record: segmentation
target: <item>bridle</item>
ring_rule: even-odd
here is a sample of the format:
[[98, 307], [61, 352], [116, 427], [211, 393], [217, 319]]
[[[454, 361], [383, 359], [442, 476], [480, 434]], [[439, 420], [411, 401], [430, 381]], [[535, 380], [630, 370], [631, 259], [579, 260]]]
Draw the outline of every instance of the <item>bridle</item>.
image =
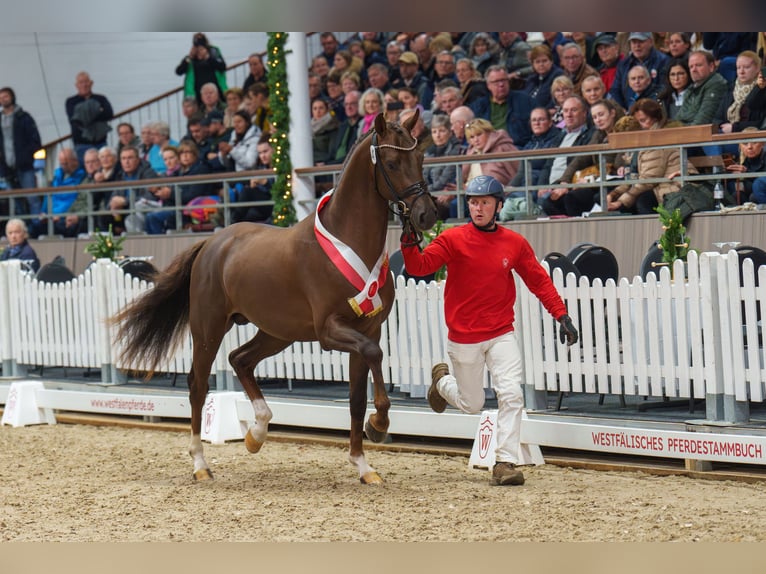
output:
[[406, 147], [389, 144], [378, 144], [378, 134], [373, 130], [370, 148], [371, 161], [375, 167], [376, 172], [379, 170], [395, 201], [390, 200], [381, 193], [377, 186], [377, 177], [375, 187], [377, 193], [388, 202], [390, 211], [399, 217], [404, 232], [412, 235], [418, 244], [422, 239], [422, 232], [416, 230], [411, 223], [411, 208], [404, 200], [414, 195], [415, 199], [411, 202], [412, 206], [422, 197], [428, 194], [426, 182], [422, 179], [405, 188], [401, 192], [397, 192], [382, 162], [378, 161], [378, 149], [386, 148], [408, 152], [415, 150], [417, 143], [416, 139], [410, 147]]

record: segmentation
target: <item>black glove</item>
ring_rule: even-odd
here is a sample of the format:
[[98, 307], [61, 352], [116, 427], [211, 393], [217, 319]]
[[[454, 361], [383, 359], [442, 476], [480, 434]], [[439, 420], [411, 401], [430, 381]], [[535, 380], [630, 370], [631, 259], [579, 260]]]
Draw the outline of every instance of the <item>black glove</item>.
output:
[[561, 343], [567, 343], [568, 347], [574, 344], [578, 341], [578, 332], [569, 316], [565, 314], [558, 319], [560, 325], [559, 336]]

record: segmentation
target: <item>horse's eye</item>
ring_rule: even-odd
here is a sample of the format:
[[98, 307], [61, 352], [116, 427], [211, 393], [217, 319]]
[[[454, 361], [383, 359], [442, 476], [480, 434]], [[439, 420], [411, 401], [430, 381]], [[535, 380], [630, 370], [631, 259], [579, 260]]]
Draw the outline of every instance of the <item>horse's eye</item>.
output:
[[394, 162], [390, 161], [391, 162], [387, 162], [387, 169], [391, 170], [395, 170], [398, 169], [398, 164]]

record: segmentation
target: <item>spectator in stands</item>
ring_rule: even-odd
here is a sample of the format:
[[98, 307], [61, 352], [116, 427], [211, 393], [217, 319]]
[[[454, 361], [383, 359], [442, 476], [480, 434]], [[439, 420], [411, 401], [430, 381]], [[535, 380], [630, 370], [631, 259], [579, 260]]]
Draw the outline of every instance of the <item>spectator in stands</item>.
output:
[[760, 127], [766, 115], [766, 80], [761, 74], [761, 60], [754, 51], [744, 51], [736, 58], [736, 78], [724, 95], [719, 105], [714, 122], [719, 128], [720, 133], [734, 133], [742, 131], [746, 127]]
[[461, 154], [465, 153], [468, 147], [468, 143], [465, 136], [465, 125], [476, 117], [475, 116], [472, 109], [465, 105], [456, 107], [450, 115], [450, 123], [453, 134], [460, 144]]
[[218, 143], [219, 151], [219, 161], [223, 164], [228, 166], [229, 170], [241, 171], [254, 169], [257, 161], [257, 145], [262, 133], [256, 126], [252, 125], [249, 114], [243, 109], [234, 114], [234, 128], [229, 142], [222, 142]]
[[371, 130], [374, 124], [375, 117], [384, 110], [384, 95], [379, 89], [373, 88], [369, 88], [363, 92], [359, 102], [359, 108], [362, 116], [362, 120], [359, 124], [359, 132], [357, 138], [358, 140]]
[[153, 126], [154, 122], [147, 122], [141, 126], [140, 135], [140, 142], [137, 148], [139, 150], [140, 158], [145, 161], [148, 161], [148, 156], [153, 143]]
[[685, 95], [683, 104], [675, 118], [685, 125], [699, 125], [713, 123], [718, 108], [727, 90], [726, 80], [715, 71], [715, 63], [712, 53], [704, 51], [693, 51], [689, 56], [688, 64], [691, 78], [693, 83], [688, 89]]
[[553, 106], [550, 110], [553, 123], [556, 127], [561, 128], [564, 126], [563, 111], [563, 103], [575, 92], [573, 83], [566, 75], [556, 76], [551, 84], [551, 91], [553, 98]]
[[[460, 154], [460, 143], [452, 133], [448, 115], [437, 115], [432, 119], [431, 134], [433, 143], [425, 152], [424, 157], [429, 158], [438, 158], [448, 156], [456, 156]], [[447, 190], [454, 191], [456, 187], [456, 166], [424, 166], [424, 177], [430, 192]], [[438, 195], [434, 197], [440, 214], [439, 218], [445, 220], [449, 215], [450, 195]]]
[[339, 123], [336, 117], [332, 114], [326, 101], [321, 98], [317, 98], [311, 103], [312, 113], [311, 121], [312, 139], [312, 149], [314, 165], [324, 165], [330, 158], [330, 148], [331, 142], [339, 127]]
[[[495, 129], [487, 119], [477, 118], [465, 125], [465, 132], [469, 145], [465, 156], [469, 157], [494, 153], [500, 153], [517, 151], [517, 147], [504, 129]], [[478, 175], [491, 175], [504, 186], [509, 185], [518, 171], [519, 161], [502, 160], [490, 162], [476, 162], [463, 164], [462, 170], [463, 182], [467, 184], [471, 180]]]
[[[71, 212], [63, 217], [54, 219], [54, 233], [61, 236], [71, 238], [76, 237], [81, 233], [87, 232], [87, 212], [90, 211], [88, 204], [88, 195], [92, 195], [92, 205], [95, 210], [101, 209], [103, 201], [108, 194], [102, 191], [96, 192], [90, 192], [83, 190], [77, 193], [75, 199], [67, 211]], [[84, 155], [84, 163], [85, 177], [81, 184], [93, 184], [98, 183], [97, 176], [101, 171], [99, 152], [96, 148], [89, 148]]]
[[628, 76], [631, 69], [638, 64], [644, 65], [649, 72], [653, 85], [659, 87], [657, 94], [662, 87], [662, 72], [670, 58], [654, 47], [652, 34], [648, 32], [631, 32], [629, 36], [630, 52], [618, 65], [614, 81], [609, 91], [610, 98], [614, 99], [625, 109], [630, 108], [631, 96], [631, 89], [628, 82]]
[[[112, 224], [114, 234], [120, 234], [126, 231], [131, 232], [142, 232], [144, 228], [144, 214], [146, 209], [158, 203], [151, 188], [144, 187], [117, 189], [111, 192], [108, 202], [108, 209], [113, 213], [104, 219], [103, 230]], [[118, 181], [135, 181], [156, 178], [157, 174], [146, 161], [141, 160], [138, 149], [131, 147], [124, 147], [120, 154], [120, 160], [121, 170]], [[127, 209], [130, 207], [136, 209], [135, 213], [126, 215], [116, 211]], [[134, 199], [135, 203], [131, 204], [131, 199]], [[130, 197], [133, 191], [133, 198]]]
[[594, 43], [595, 41], [595, 34], [591, 32], [569, 32], [570, 43], [576, 44], [580, 49], [585, 62], [595, 70], [601, 62], [597, 54]]
[[[198, 150], [192, 141], [184, 140], [177, 146], [180, 169], [175, 173], [179, 177], [195, 176], [207, 174], [209, 170], [205, 162], [201, 161]], [[176, 215], [174, 211], [150, 211], [145, 218], [145, 231], [149, 234], [165, 234], [168, 230], [176, 228]], [[211, 195], [215, 192], [213, 184], [209, 183], [189, 183], [178, 185], [181, 201], [181, 205], [186, 206], [195, 198]], [[170, 185], [155, 190], [156, 197], [161, 201], [163, 206], [176, 206], [176, 199], [174, 189]], [[184, 214], [183, 219], [184, 223], [191, 223], [190, 218]]]
[[437, 102], [437, 107], [434, 111], [434, 114], [442, 114], [447, 116], [448, 118], [452, 111], [459, 106], [463, 105], [462, 93], [459, 87], [450, 85], [443, 87], [437, 87], [436, 91], [435, 102]]
[[355, 142], [360, 128], [360, 123], [361, 117], [359, 107], [359, 103], [361, 96], [360, 91], [352, 91], [344, 95], [344, 105], [345, 119], [340, 123], [337, 131], [330, 145], [330, 159], [327, 163], [338, 164], [342, 164], [351, 148]]
[[[422, 116], [419, 116], [415, 124], [411, 129], [410, 132], [413, 138], [417, 139], [417, 144], [416, 149], [423, 153], [430, 147], [433, 145], [433, 141], [430, 130], [425, 124]], [[414, 109], [405, 109], [400, 112], [398, 121], [401, 125], [417, 111]]]
[[141, 141], [137, 134], [135, 133], [135, 129], [133, 125], [127, 122], [118, 123], [117, 129], [118, 141], [117, 149], [119, 153], [124, 146], [136, 146], [140, 145]]
[[499, 60], [499, 47], [496, 41], [490, 35], [485, 32], [477, 32], [474, 36], [471, 42], [467, 53], [467, 57], [472, 60], [476, 69], [480, 74], [484, 75], [489, 67], [498, 64]]
[[322, 47], [322, 51], [320, 55], [325, 58], [328, 65], [332, 65], [336, 51], [338, 50], [339, 43], [333, 32], [322, 32], [320, 35], [320, 43]]
[[[538, 107], [533, 109], [530, 115], [530, 124], [532, 136], [522, 150], [533, 150], [557, 147], [563, 138], [564, 133], [554, 125], [550, 111], [544, 107]], [[516, 187], [539, 184], [539, 175], [547, 159], [528, 159], [532, 179], [527, 183], [526, 173], [523, 162], [510, 185]]]
[[210, 44], [207, 37], [203, 32], [193, 34], [192, 46], [189, 52], [176, 68], [175, 73], [179, 76], [185, 76], [184, 83], [184, 95], [196, 97], [201, 106], [204, 102], [202, 95], [202, 87], [209, 83], [215, 87], [219, 100], [223, 100], [224, 94], [228, 87], [226, 81], [226, 64], [219, 48]]
[[230, 128], [232, 127], [233, 114], [238, 110], [243, 108], [245, 93], [242, 89], [235, 87], [228, 89], [225, 93], [226, 106], [223, 115], [223, 123], [225, 127]]
[[531, 136], [528, 120], [530, 112], [533, 107], [531, 98], [524, 92], [510, 89], [508, 74], [505, 68], [499, 65], [493, 65], [488, 68], [485, 78], [491, 96], [474, 101], [471, 107], [476, 117], [489, 120], [496, 129], [504, 129], [517, 146], [524, 146]]
[[[245, 80], [241, 89], [243, 94], [245, 93], [250, 86], [257, 82], [267, 83], [267, 71], [263, 63], [261, 55], [253, 52], [248, 58], [248, 64], [250, 72]], [[224, 94], [226, 97], [226, 92]]]
[[[454, 54], [447, 50], [442, 50], [436, 54], [434, 65], [434, 71], [433, 76], [430, 80], [430, 85], [435, 87], [444, 81], [452, 81], [457, 87], [458, 81], [456, 74], [456, 60]], [[430, 102], [422, 102], [427, 108]]]
[[108, 146], [101, 148], [98, 152], [99, 162], [101, 166], [99, 172], [95, 173], [93, 178], [95, 183], [103, 183], [118, 180], [120, 172], [120, 167], [118, 163], [118, 156], [114, 150]]
[[350, 71], [344, 72], [341, 76], [341, 86], [345, 95], [352, 91], [361, 91], [362, 82], [359, 74]]
[[688, 88], [691, 83], [691, 78], [686, 58], [675, 58], [670, 60], [666, 68], [666, 75], [665, 86], [657, 98], [662, 104], [668, 119], [676, 119], [683, 103]]
[[217, 86], [212, 83], [206, 83], [200, 89], [200, 95], [202, 103], [200, 110], [205, 115], [214, 110], [225, 112], [226, 105], [223, 100], [223, 96], [219, 94]]
[[420, 102], [430, 107], [430, 103], [433, 96], [433, 89], [428, 81], [419, 70], [419, 63], [417, 55], [415, 53], [407, 51], [402, 54], [399, 59], [399, 84], [391, 83], [394, 88], [408, 87], [416, 91]]
[[690, 37], [688, 32], [670, 32], [667, 37], [667, 44], [669, 56], [674, 59], [681, 59], [685, 62], [688, 61], [688, 57], [692, 49]]
[[[712, 61], [717, 72], [728, 82], [733, 82], [736, 77], [736, 58], [742, 51], [755, 51], [757, 46], [757, 32], [702, 32], [703, 46], [707, 53], [712, 53]], [[692, 66], [690, 62], [690, 71]]]
[[659, 96], [658, 89], [659, 85], [653, 82], [649, 70], [643, 65], [639, 64], [630, 69], [628, 75], [629, 93], [627, 102], [629, 106], [640, 99], [651, 99], [658, 100]]
[[251, 86], [245, 94], [244, 109], [250, 114], [252, 123], [263, 133], [270, 133], [274, 131], [270, 121], [272, 114], [269, 99], [269, 86], [263, 83], [256, 83]]
[[[228, 134], [226, 134], [226, 129], [223, 125], [223, 115], [219, 112], [211, 112], [210, 116], [205, 118], [199, 114], [190, 118], [187, 124], [190, 137], [184, 138], [181, 141], [192, 141], [197, 148], [200, 159], [205, 162], [212, 171], [218, 171], [213, 169], [209, 162], [217, 159], [218, 143], [224, 139], [228, 142]], [[216, 124], [215, 133], [212, 138], [210, 132], [211, 122], [210, 117], [215, 117], [216, 117]], [[163, 147], [162, 156], [167, 170], [167, 161], [165, 161], [165, 152]], [[222, 169], [219, 163], [216, 167]], [[219, 136], [219, 131], [223, 132]]]
[[84, 152], [91, 147], [101, 148], [106, 145], [107, 135], [111, 128], [108, 122], [114, 117], [112, 107], [107, 97], [92, 92], [93, 82], [87, 72], [77, 73], [75, 85], [77, 93], [66, 100], [65, 107], [71, 130], [72, 140], [79, 164], [82, 163]]
[[29, 236], [26, 224], [23, 220], [15, 218], [9, 220], [6, 224], [4, 233], [8, 240], [9, 244], [0, 254], [0, 261], [7, 261], [13, 259], [23, 261], [35, 273], [40, 269], [40, 261], [35, 251], [27, 240]]
[[[544, 212], [550, 216], [580, 216], [584, 211], [588, 211], [590, 207], [584, 209], [577, 196], [568, 197], [571, 190], [559, 185], [562, 181], [562, 177], [569, 163], [574, 158], [563, 155], [547, 159], [540, 172], [538, 184], [543, 185], [547, 182], [552, 187], [545, 189], [538, 190], [537, 199]], [[561, 148], [575, 147], [588, 144], [592, 136], [592, 129], [587, 126], [587, 108], [583, 99], [579, 96], [572, 95], [565, 102], [563, 107], [565, 123], [561, 138], [556, 147]]]
[[[39, 132], [34, 119], [31, 115], [16, 104], [16, 98], [14, 90], [9, 87], [2, 87], [0, 91], [0, 106], [3, 110], [0, 114], [0, 178], [4, 178], [8, 186], [12, 189], [30, 189], [36, 187], [36, 176], [34, 168], [34, 155], [42, 146]], [[20, 214], [35, 214], [40, 212], [41, 196], [31, 195], [24, 198], [18, 198], [14, 200], [15, 213]]]
[[543, 106], [549, 109], [553, 108], [553, 99], [551, 91], [551, 85], [554, 79], [559, 76], [564, 74], [563, 70], [555, 64], [552, 53], [547, 45], [541, 44], [533, 48], [530, 52], [529, 57], [534, 73], [528, 76], [526, 80], [524, 89], [531, 99], [534, 107], [539, 106]]
[[[550, 51], [552, 63], [557, 67], [561, 66], [560, 57], [560, 47], [565, 44], [571, 41], [570, 39], [565, 36], [562, 32], [542, 32], [544, 42], [539, 46], [547, 47]], [[530, 56], [530, 62], [532, 59]]]
[[[272, 201], [271, 190], [274, 180], [270, 178], [252, 178], [247, 186], [243, 187], [239, 192], [236, 201], [239, 203], [259, 201]], [[272, 205], [263, 205], [259, 206], [235, 206], [232, 212], [232, 218], [233, 224], [242, 221], [260, 222], [269, 221], [273, 210]], [[264, 134], [257, 144], [258, 160], [255, 169], [264, 170], [272, 168], [273, 149], [270, 143], [268, 134]]]
[[373, 88], [385, 93], [392, 88], [392, 87], [389, 81], [389, 76], [388, 69], [384, 64], [376, 63], [367, 68], [367, 76], [369, 87]]
[[417, 54], [420, 64], [420, 70], [425, 77], [429, 78], [433, 78], [435, 57], [430, 48], [431, 36], [427, 33], [423, 32], [418, 34], [410, 40], [409, 50]]
[[[59, 233], [64, 224], [61, 215], [69, 211], [77, 196], [77, 191], [52, 194], [50, 208], [47, 195], [43, 197], [39, 217], [32, 220], [30, 230], [30, 234], [34, 239], [48, 232], [47, 220], [50, 214], [54, 227], [54, 232]], [[84, 170], [81, 166], [75, 151], [71, 148], [61, 148], [58, 154], [59, 167], [55, 171], [50, 187], [57, 187], [76, 186], [82, 183], [86, 175]], [[58, 223], [58, 231], [56, 228]]]
[[159, 177], [165, 175], [165, 164], [162, 158], [161, 150], [167, 145], [177, 146], [178, 142], [170, 137], [170, 128], [168, 123], [164, 121], [157, 121], [152, 124], [152, 140], [153, 144], [149, 151], [148, 160], [152, 168], [156, 172]]
[[585, 57], [581, 48], [577, 43], [572, 42], [562, 46], [560, 55], [563, 69], [566, 76], [572, 81], [574, 93], [580, 93], [582, 80], [589, 75], [596, 75], [597, 71], [586, 62]]
[[323, 84], [330, 70], [330, 66], [327, 61], [323, 56], [319, 55], [312, 58], [312, 64], [309, 69], [310, 72], [317, 75], [321, 80]]
[[594, 46], [601, 63], [598, 65], [597, 70], [603, 82], [607, 92], [611, 89], [617, 72], [617, 68], [623, 57], [620, 52], [618, 43], [614, 35], [607, 33], [601, 33], [594, 40]]
[[407, 51], [405, 46], [395, 40], [390, 40], [386, 45], [385, 53], [386, 55], [386, 63], [392, 71], [398, 68], [399, 57], [403, 52]]
[[589, 106], [602, 99], [606, 96], [606, 88], [603, 81], [599, 75], [592, 75], [585, 77], [581, 83], [580, 94]]
[[489, 94], [484, 78], [479, 74], [471, 60], [467, 58], [460, 58], [456, 64], [456, 75], [459, 82], [459, 86], [461, 90], [463, 105], [469, 106], [477, 100], [488, 96]]
[[[739, 144], [741, 156], [740, 162], [730, 165], [726, 168], [729, 173], [750, 173], [766, 171], [766, 155], [763, 142], [747, 141]], [[756, 178], [745, 178], [732, 182], [733, 194], [738, 205], [748, 201], [758, 204], [766, 204], [766, 176]], [[751, 126], [743, 129], [742, 134], [759, 130], [757, 127]]]
[[[673, 178], [681, 172], [679, 147], [670, 146], [665, 148], [650, 148], [637, 152], [635, 156], [636, 171], [639, 179], [664, 178], [670, 180], [662, 183], [626, 183], [613, 189], [607, 195], [609, 211], [619, 210], [630, 213], [653, 214], [656, 206], [662, 203], [665, 195], [680, 190], [682, 184]], [[652, 130], [661, 129], [665, 124], [664, 110], [658, 102], [648, 99], [642, 99], [635, 103], [630, 112], [639, 122], [642, 128]], [[699, 173], [692, 163], [687, 162], [687, 174], [694, 175]]]
[[339, 49], [335, 54], [332, 67], [328, 73], [328, 76], [333, 73], [339, 76], [346, 71], [351, 70], [359, 72], [363, 66], [362, 63], [355, 59], [348, 50]]
[[197, 96], [186, 96], [182, 101], [182, 112], [187, 121], [192, 114], [200, 112], [200, 104], [196, 97]]
[[345, 120], [344, 101], [344, 97], [345, 95], [340, 84], [340, 75], [332, 73], [328, 77], [325, 86], [326, 86], [327, 96], [325, 99], [329, 107], [330, 111], [339, 122]]
[[509, 78], [512, 82], [519, 79], [524, 79], [533, 72], [528, 56], [531, 47], [521, 36], [519, 32], [498, 32], [498, 44], [499, 48], [498, 57], [498, 63], [505, 66], [509, 74]]
[[319, 75], [312, 71], [308, 72], [308, 91], [309, 101], [312, 101], [317, 98], [325, 96], [324, 85], [324, 81]]

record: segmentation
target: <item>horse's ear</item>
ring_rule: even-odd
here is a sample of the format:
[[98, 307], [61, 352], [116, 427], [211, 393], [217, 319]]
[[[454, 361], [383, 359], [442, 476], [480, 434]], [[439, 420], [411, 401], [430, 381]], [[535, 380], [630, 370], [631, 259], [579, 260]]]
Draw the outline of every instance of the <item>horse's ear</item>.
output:
[[415, 108], [415, 112], [407, 119], [403, 122], [402, 126], [408, 131], [406, 132], [410, 132], [418, 120], [420, 112], [418, 108]]
[[379, 113], [376, 117], [374, 123], [375, 130], [380, 136], [384, 135], [387, 128], [385, 118], [383, 113]]

